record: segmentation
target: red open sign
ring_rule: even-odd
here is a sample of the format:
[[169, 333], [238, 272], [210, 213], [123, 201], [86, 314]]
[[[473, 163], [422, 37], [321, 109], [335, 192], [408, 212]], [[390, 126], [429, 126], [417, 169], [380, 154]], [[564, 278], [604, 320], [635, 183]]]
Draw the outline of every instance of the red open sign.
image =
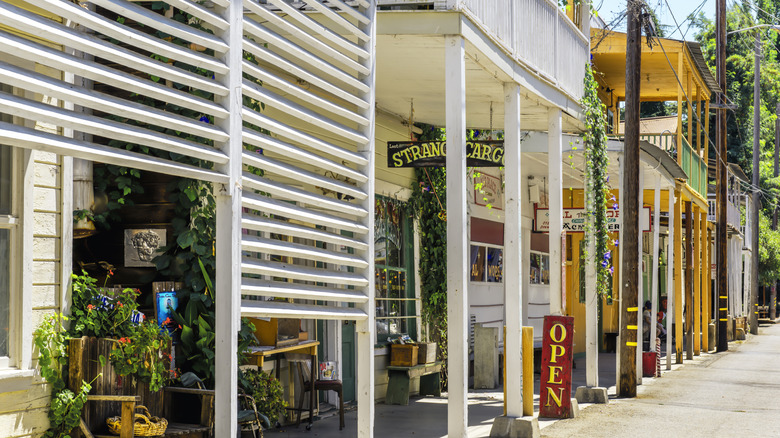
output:
[[556, 316], [546, 315], [544, 319], [542, 357], [541, 383], [540, 390], [540, 406], [539, 417], [556, 418], [569, 418], [571, 414], [571, 380], [573, 345], [573, 326], [574, 318], [567, 316]]

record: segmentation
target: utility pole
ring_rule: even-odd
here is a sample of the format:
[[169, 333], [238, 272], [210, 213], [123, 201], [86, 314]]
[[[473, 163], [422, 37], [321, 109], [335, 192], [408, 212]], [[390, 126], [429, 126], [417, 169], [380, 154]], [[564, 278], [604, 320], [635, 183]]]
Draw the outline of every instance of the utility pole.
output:
[[621, 316], [620, 339], [620, 367], [618, 387], [618, 395], [624, 397], [636, 397], [637, 390], [636, 357], [640, 333], [637, 333], [638, 307], [639, 258], [638, 233], [639, 190], [639, 117], [640, 72], [641, 62], [641, 22], [642, 0], [628, 0], [627, 5], [628, 25], [627, 29], [625, 113], [625, 123], [623, 193], [620, 193], [620, 208], [623, 213], [621, 232], [622, 258], [621, 262], [622, 280], [620, 287], [620, 306]]
[[716, 56], [717, 78], [721, 92], [718, 96], [719, 107], [716, 113], [717, 183], [717, 195], [716, 199], [717, 213], [717, 279], [718, 309], [717, 352], [728, 351], [727, 330], [728, 287], [727, 280], [727, 259], [726, 243], [727, 238], [726, 219], [727, 186], [726, 165], [727, 154], [726, 141], [726, 4], [726, 0], [717, 0], [716, 7]]
[[751, 237], [751, 272], [749, 312], [749, 327], [751, 334], [758, 334], [758, 282], [759, 246], [759, 224], [758, 189], [760, 182], [760, 171], [759, 167], [760, 147], [760, 29], [756, 29], [755, 34], [754, 73], [754, 90], [753, 165], [752, 181], [753, 185], [752, 202], [752, 222], [751, 226], [753, 230]]
[[[777, 178], [780, 174], [780, 103], [777, 104], [776, 113], [779, 119], [776, 119], [775, 142], [774, 165], [774, 177]], [[776, 310], [777, 286], [775, 283], [772, 287], [769, 316], [773, 320], [777, 318]], [[772, 229], [777, 230], [778, 219], [777, 208], [776, 206], [773, 213], [773, 224]]]

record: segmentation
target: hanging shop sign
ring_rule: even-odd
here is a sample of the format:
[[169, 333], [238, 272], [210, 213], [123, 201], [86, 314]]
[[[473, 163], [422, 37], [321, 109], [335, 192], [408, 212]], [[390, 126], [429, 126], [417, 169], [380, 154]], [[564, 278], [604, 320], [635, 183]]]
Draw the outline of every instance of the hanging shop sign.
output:
[[[568, 209], [563, 209], [562, 220], [562, 231], [569, 233], [584, 233], [587, 218], [587, 213], [585, 209], [579, 208], [570, 208]], [[549, 233], [549, 208], [537, 208], [535, 211], [535, 217], [533, 229], [536, 232]], [[607, 221], [607, 225], [609, 232], [620, 232], [620, 210], [611, 208], [606, 211]], [[639, 225], [643, 232], [649, 232], [652, 230], [651, 225], [651, 211], [650, 207], [643, 207], [640, 212], [639, 219]]]
[[550, 418], [571, 418], [571, 389], [573, 342], [573, 326], [574, 318], [569, 316], [558, 316], [546, 315], [544, 319], [543, 334], [541, 380], [539, 410], [539, 417]]
[[[444, 167], [446, 163], [446, 141], [406, 141], [402, 142], [388, 142], [387, 151], [388, 161], [387, 165], [391, 168], [416, 167]], [[499, 167], [504, 166], [504, 141], [466, 141], [467, 165], [473, 167]]]

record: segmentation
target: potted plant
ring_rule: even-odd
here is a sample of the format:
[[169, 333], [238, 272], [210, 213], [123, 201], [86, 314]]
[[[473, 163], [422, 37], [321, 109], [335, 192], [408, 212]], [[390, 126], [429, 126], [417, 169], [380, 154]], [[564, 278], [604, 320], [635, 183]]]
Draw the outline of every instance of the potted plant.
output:
[[283, 397], [283, 388], [279, 381], [270, 374], [258, 369], [245, 369], [239, 373], [239, 384], [242, 390], [247, 394], [253, 397], [258, 412], [261, 416], [267, 428], [277, 423], [280, 415], [288, 405]]

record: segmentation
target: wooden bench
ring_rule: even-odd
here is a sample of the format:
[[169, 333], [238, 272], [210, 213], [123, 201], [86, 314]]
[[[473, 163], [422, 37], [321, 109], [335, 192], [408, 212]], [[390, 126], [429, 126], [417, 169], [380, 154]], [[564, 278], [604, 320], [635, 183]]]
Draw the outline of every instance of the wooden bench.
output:
[[410, 367], [398, 366], [388, 366], [387, 369], [389, 378], [386, 397], [385, 404], [408, 405], [411, 381], [411, 378], [420, 377], [420, 395], [428, 395], [441, 396], [441, 391], [440, 384], [441, 380], [440, 376], [443, 362], [435, 362], [428, 364], [423, 364]]

